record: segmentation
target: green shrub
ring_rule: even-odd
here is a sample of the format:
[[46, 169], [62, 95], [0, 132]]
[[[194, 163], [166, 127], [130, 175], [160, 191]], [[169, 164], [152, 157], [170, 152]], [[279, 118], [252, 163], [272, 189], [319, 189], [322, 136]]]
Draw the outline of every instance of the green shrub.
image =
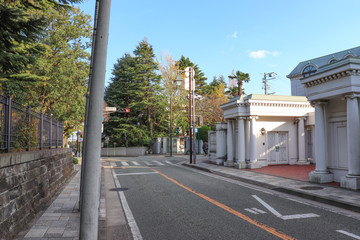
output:
[[73, 157], [73, 162], [74, 164], [78, 164], [78, 159], [75, 157]]

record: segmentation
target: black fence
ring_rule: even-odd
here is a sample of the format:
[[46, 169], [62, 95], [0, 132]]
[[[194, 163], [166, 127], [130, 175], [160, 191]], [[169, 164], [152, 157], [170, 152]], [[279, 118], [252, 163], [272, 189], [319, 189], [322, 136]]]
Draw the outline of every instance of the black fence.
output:
[[63, 123], [59, 122], [44, 114], [33, 111], [29, 106], [25, 107], [11, 99], [11, 97], [7, 97], [0, 95], [0, 131], [1, 135], [0, 144], [0, 152], [27, 151], [35, 149], [56, 148], [63, 146]]

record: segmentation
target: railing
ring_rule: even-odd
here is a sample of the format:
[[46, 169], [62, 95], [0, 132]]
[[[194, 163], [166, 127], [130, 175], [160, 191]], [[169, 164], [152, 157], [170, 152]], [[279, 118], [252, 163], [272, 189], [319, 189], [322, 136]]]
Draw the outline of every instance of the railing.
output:
[[63, 143], [63, 124], [41, 113], [38, 113], [32, 110], [29, 106], [25, 107], [11, 99], [11, 97], [7, 97], [0, 95], [0, 132], [1, 136], [0, 143], [0, 152], [25, 151], [36, 149], [55, 148], [62, 147]]

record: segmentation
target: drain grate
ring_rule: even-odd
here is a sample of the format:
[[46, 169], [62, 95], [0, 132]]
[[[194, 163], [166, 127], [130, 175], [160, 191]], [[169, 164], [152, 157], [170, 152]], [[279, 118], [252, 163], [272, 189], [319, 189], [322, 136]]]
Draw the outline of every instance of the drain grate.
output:
[[322, 190], [323, 188], [324, 187], [316, 186], [303, 186], [305, 187], [300, 187], [300, 189], [307, 190]]
[[112, 188], [108, 190], [112, 191], [125, 191], [129, 189], [127, 188]]

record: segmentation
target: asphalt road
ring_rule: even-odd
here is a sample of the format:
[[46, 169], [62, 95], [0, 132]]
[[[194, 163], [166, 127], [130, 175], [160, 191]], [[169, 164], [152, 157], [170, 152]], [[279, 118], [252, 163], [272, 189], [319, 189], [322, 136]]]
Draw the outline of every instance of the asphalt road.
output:
[[318, 204], [291, 196], [217, 176], [179, 165], [181, 159], [161, 157], [154, 158], [146, 157], [142, 158], [118, 158], [111, 163], [113, 167], [113, 175], [117, 183], [118, 190], [123, 193], [123, 201], [127, 202], [128, 208], [124, 207], [131, 228], [136, 239], [148, 239], [152, 240], [169, 239], [285, 239], [360, 239], [360, 218], [358, 214], [346, 212], [333, 207]]

